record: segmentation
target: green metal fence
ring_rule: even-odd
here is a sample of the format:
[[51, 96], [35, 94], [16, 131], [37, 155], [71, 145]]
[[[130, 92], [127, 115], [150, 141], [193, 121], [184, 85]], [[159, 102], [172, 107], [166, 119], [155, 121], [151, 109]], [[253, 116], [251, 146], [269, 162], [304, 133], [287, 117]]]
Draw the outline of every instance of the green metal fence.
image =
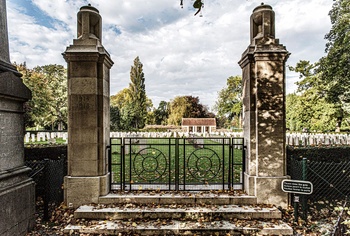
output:
[[[309, 217], [314, 217], [317, 212], [322, 213], [322, 218], [328, 218], [335, 217], [339, 214], [338, 219], [334, 226], [334, 231], [329, 235], [344, 235], [343, 233], [347, 230], [345, 225], [342, 223], [346, 214], [339, 213], [334, 209], [348, 205], [347, 204], [348, 197], [350, 194], [350, 160], [337, 161], [337, 158], [320, 159], [312, 160], [312, 157], [296, 158], [291, 155], [288, 158], [288, 166], [287, 171], [293, 180], [301, 180], [310, 181], [313, 185], [313, 193], [310, 195], [292, 195], [292, 203], [294, 206], [294, 212], [295, 220], [298, 220], [299, 214], [306, 222]], [[299, 197], [300, 201], [300, 204], [294, 200]]]

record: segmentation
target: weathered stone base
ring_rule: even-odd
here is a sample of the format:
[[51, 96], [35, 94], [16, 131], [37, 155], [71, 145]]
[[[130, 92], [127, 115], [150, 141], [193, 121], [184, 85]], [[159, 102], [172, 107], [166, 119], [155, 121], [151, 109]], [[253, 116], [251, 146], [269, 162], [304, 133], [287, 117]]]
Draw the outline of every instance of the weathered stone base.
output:
[[73, 207], [78, 207], [84, 204], [98, 203], [100, 196], [106, 196], [109, 192], [109, 178], [110, 174], [109, 173], [103, 176], [89, 177], [78, 177], [66, 176], [64, 179], [64, 200], [66, 205]]
[[291, 178], [289, 176], [273, 177], [264, 177], [250, 176], [247, 174], [245, 174], [245, 189], [248, 195], [257, 197], [257, 204], [273, 204], [277, 206], [280, 206], [285, 209], [288, 205], [289, 200], [288, 199], [288, 193], [283, 192], [281, 186], [282, 180]]
[[24, 235], [34, 227], [35, 220], [34, 216], [35, 212], [35, 183], [32, 179], [27, 177], [27, 173], [30, 169], [26, 167], [22, 167], [20, 168], [12, 169], [0, 172], [0, 235], [5, 236]]

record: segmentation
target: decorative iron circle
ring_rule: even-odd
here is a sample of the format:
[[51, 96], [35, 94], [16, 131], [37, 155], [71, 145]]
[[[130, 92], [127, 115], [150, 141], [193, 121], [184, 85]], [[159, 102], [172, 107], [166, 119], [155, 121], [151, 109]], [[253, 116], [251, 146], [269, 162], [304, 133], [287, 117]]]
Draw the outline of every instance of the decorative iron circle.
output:
[[192, 152], [188, 158], [186, 163], [188, 172], [190, 173], [192, 177], [200, 182], [204, 182], [205, 183], [211, 180], [212, 180], [219, 175], [221, 168], [221, 160], [217, 153], [211, 149], [207, 148], [201, 148], [203, 149], [198, 149]]
[[148, 148], [141, 149], [135, 156], [133, 160], [133, 170], [136, 175], [136, 179], [141, 180], [148, 182], [153, 182], [163, 177], [168, 167], [167, 159], [165, 155], [158, 149], [150, 147], [146, 147]]

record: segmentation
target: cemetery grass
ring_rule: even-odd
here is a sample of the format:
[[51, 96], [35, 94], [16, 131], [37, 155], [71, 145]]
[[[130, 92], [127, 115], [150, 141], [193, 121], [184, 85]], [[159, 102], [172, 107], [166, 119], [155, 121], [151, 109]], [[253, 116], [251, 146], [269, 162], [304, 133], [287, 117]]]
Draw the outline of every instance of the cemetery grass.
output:
[[[130, 184], [165, 184], [174, 182], [177, 174], [180, 181], [190, 184], [222, 184], [223, 181], [228, 179], [229, 166], [230, 162], [229, 157], [230, 153], [228, 145], [219, 144], [209, 139], [204, 139], [204, 144], [197, 144], [191, 143], [188, 138], [184, 143], [179, 143], [178, 154], [175, 150], [175, 143], [174, 139], [144, 139], [148, 143], [138, 144], [131, 144], [128, 148], [128, 153], [125, 154], [125, 160], [122, 160], [120, 140], [112, 140], [112, 169], [113, 177], [112, 181], [115, 183], [121, 183], [121, 172], [125, 173], [125, 181]], [[234, 149], [232, 164], [236, 164], [234, 167], [234, 182], [239, 184], [242, 167], [242, 150], [238, 149]], [[176, 154], [178, 157], [178, 170], [176, 170]], [[123, 166], [122, 161], [124, 162], [125, 169], [122, 171]]]

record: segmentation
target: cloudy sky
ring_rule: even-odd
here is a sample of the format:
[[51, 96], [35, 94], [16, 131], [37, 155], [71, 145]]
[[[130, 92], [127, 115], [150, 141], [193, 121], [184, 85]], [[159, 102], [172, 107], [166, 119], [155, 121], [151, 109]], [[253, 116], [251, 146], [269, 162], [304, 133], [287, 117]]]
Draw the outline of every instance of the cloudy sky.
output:
[[[193, 0], [184, 0], [184, 9], [180, 8], [180, 0], [15, 0], [7, 0], [7, 12], [11, 62], [26, 62], [28, 67], [32, 68], [38, 65], [59, 64], [67, 66], [61, 54], [76, 37], [76, 16], [80, 7], [89, 3], [100, 11], [103, 23], [103, 45], [111, 55], [114, 65], [111, 70], [111, 96], [129, 85], [130, 68], [137, 55], [143, 64], [146, 83], [146, 92], [156, 108], [162, 99], [168, 101], [179, 95], [192, 95], [200, 98], [201, 103], [212, 108], [217, 98], [217, 92], [224, 87], [229, 76], [241, 75], [241, 70], [237, 63], [249, 43], [249, 19], [254, 8], [261, 4], [261, 0], [204, 0], [203, 17], [193, 16], [196, 11], [192, 8]], [[314, 62], [324, 55], [325, 41], [324, 36], [331, 28], [328, 13], [332, 6], [333, 0], [267, 0], [263, 2], [272, 6], [276, 14], [276, 36], [291, 54], [286, 64], [294, 66], [299, 60], [307, 60]], [[298, 75], [287, 71], [287, 93], [293, 92]]]

